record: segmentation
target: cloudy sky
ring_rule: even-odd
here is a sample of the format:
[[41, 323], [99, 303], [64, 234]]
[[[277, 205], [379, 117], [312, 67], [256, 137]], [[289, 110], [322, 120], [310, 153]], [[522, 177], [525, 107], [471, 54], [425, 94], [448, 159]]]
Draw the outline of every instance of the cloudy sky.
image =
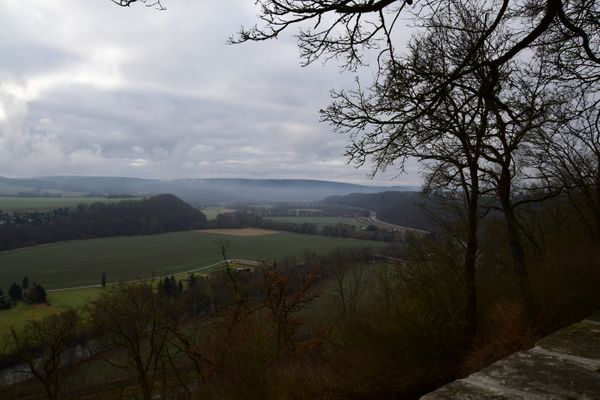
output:
[[[164, 0], [168, 11], [158, 11], [139, 6], [120, 8], [106, 0], [1, 0], [0, 5], [0, 176], [89, 175], [171, 178], [241, 177], [248, 178], [307, 178], [369, 183], [368, 168], [357, 169], [347, 164], [343, 154], [347, 139], [319, 121], [318, 110], [328, 105], [330, 88], [350, 87], [353, 77], [348, 73], [340, 73], [335, 64], [300, 67], [296, 43], [291, 33], [276, 41], [230, 46], [225, 41], [242, 26], [256, 23], [256, 11], [251, 0]], [[413, 166], [407, 175], [396, 177], [399, 171], [389, 171], [376, 177], [373, 182], [379, 184], [418, 184], [420, 178]]]

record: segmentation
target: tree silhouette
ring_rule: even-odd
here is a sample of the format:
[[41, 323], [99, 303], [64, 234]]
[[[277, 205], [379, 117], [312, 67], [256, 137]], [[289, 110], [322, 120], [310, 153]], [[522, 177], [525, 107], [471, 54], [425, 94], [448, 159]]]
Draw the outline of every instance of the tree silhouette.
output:
[[66, 389], [65, 384], [66, 373], [65, 356], [69, 340], [76, 337], [79, 329], [81, 320], [78, 312], [72, 309], [67, 309], [58, 314], [47, 317], [40, 321], [30, 320], [21, 331], [17, 331], [11, 328], [11, 335], [14, 347], [14, 352], [16, 356], [28, 365], [32, 374], [43, 386], [48, 399], [54, 399], [65, 398]]
[[34, 283], [28, 290], [26, 293], [26, 300], [30, 303], [43, 303], [47, 301], [47, 294], [45, 290], [41, 285]]
[[23, 292], [20, 286], [15, 283], [14, 283], [10, 285], [8, 292], [9, 298], [13, 301], [21, 300], [23, 297]]

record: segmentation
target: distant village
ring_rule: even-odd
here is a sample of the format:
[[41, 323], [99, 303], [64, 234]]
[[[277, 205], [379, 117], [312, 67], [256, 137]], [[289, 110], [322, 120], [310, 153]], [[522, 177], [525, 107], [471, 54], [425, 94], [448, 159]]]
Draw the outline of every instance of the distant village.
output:
[[4, 211], [0, 210], [0, 225], [5, 225], [9, 224], [14, 225], [38, 225], [45, 224], [74, 212], [72, 209], [66, 208], [58, 208], [45, 211], [35, 210], [12, 211], [10, 210]]

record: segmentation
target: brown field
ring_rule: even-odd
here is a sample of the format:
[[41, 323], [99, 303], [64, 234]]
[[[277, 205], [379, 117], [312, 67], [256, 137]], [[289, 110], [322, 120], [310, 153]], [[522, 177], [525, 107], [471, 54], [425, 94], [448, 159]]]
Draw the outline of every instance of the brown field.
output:
[[242, 236], [246, 237], [253, 236], [261, 236], [277, 234], [281, 232], [271, 230], [254, 228], [240, 228], [238, 229], [207, 229], [199, 230], [198, 232], [209, 234], [215, 234], [235, 236]]

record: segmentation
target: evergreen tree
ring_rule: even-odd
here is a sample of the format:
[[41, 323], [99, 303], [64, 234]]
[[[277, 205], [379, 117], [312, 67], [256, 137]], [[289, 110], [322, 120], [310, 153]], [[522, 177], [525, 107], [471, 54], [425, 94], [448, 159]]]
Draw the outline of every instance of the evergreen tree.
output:
[[188, 279], [188, 284], [190, 288], [192, 288], [196, 285], [198, 280], [197, 276], [193, 273], [190, 273]]
[[107, 276], [105, 272], [103, 272], [101, 276], [101, 286], [104, 287], [106, 286], [107, 280]]
[[7, 299], [3, 291], [0, 288], [0, 310], [3, 309], [7, 309], [11, 307], [10, 301]]
[[172, 287], [170, 279], [167, 277], [165, 277], [163, 281], [163, 292], [166, 296], [170, 296], [172, 293]]
[[23, 292], [27, 291], [29, 288], [29, 281], [27, 276], [25, 276], [22, 281], [21, 287]]
[[43, 303], [47, 301], [47, 294], [44, 288], [40, 285], [34, 283], [34, 284], [27, 292], [27, 301], [30, 303], [34, 304], [39, 303]]
[[172, 274], [170, 278], [171, 296], [178, 296], [179, 294], [180, 293], [178, 284], [176, 280]]
[[23, 292], [20, 286], [15, 282], [9, 287], [8, 294], [9, 296], [12, 301], [22, 300], [23, 296]]

